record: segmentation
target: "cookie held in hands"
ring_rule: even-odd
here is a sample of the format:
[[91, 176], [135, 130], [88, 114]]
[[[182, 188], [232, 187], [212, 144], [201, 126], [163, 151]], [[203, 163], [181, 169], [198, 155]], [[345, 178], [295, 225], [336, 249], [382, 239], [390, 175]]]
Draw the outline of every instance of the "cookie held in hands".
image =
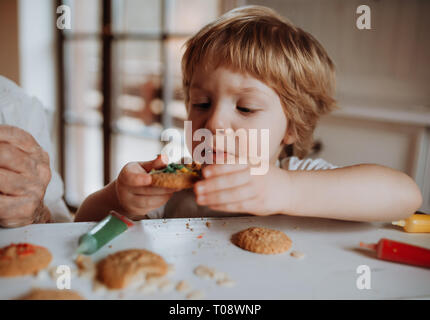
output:
[[194, 184], [196, 182], [202, 179], [201, 165], [195, 162], [191, 164], [177, 164], [173, 163], [169, 164], [166, 168], [159, 170], [151, 170], [152, 182], [151, 186], [166, 188], [182, 189], [191, 188]]

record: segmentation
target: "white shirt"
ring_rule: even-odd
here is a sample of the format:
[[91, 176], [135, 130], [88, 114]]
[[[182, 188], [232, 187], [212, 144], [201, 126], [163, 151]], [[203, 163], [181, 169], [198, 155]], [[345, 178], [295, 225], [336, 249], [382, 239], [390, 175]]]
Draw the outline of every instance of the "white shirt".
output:
[[[199, 206], [195, 201], [194, 193], [192, 189], [187, 189], [173, 194], [173, 195], [166, 204], [148, 213], [147, 216], [152, 219], [171, 218], [207, 217], [213, 217], [234, 216], [234, 213], [214, 211], [204, 206]], [[276, 165], [286, 170], [319, 170], [336, 169], [338, 167], [320, 158], [314, 159], [309, 158], [300, 160], [299, 158], [295, 157], [282, 158], [281, 162], [277, 161]]]
[[[309, 158], [300, 160], [299, 158], [295, 157], [289, 157], [281, 160], [280, 167], [286, 170], [321, 170], [334, 169], [338, 167], [320, 158], [314, 159]], [[279, 165], [279, 162], [276, 164]]]
[[24, 130], [32, 135], [39, 144], [50, 156], [50, 161], [52, 177], [45, 194], [44, 201], [45, 206], [47, 206], [51, 213], [51, 219], [55, 222], [71, 222], [72, 218], [63, 200], [64, 189], [62, 180], [58, 173], [53, 169], [52, 163], [53, 155], [49, 132], [50, 132], [47, 119], [47, 114], [49, 111], [44, 109], [43, 105], [36, 98], [28, 96], [24, 91], [13, 82], [0, 75], [0, 124], [14, 126]]

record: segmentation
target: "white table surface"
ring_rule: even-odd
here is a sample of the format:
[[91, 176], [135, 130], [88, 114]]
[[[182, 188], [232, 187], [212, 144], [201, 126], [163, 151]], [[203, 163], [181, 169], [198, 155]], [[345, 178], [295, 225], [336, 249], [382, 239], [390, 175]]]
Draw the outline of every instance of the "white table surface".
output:
[[[247, 217], [233, 218], [211, 218], [152, 220], [143, 220], [114, 240], [92, 256], [95, 261], [119, 250], [130, 248], [144, 248], [160, 254], [170, 264], [175, 265], [175, 272], [168, 278], [176, 283], [180, 280], [187, 280], [193, 289], [202, 291], [207, 299], [412, 299], [430, 299], [430, 269], [417, 267], [378, 260], [365, 251], [357, 249], [359, 242], [377, 242], [381, 237], [430, 248], [430, 234], [409, 234], [386, 223], [363, 223], [281, 216], [261, 217]], [[54, 255], [50, 266], [67, 265], [75, 269], [72, 258], [79, 236], [89, 230], [95, 223], [64, 223], [60, 224], [32, 225], [21, 228], [0, 230], [0, 247], [5, 246], [13, 242], [28, 242], [47, 247]], [[267, 227], [284, 231], [293, 241], [292, 249], [283, 255], [261, 255], [245, 251], [233, 245], [230, 241], [231, 234], [252, 226]], [[174, 290], [168, 293], [156, 292], [148, 295], [135, 290], [115, 291], [93, 291], [91, 280], [73, 275], [70, 288], [76, 290], [88, 299], [185, 299], [186, 294]], [[15, 278], [0, 278], [0, 299], [10, 299], [25, 293], [32, 287], [55, 288], [56, 282], [49, 277], [26, 276]], [[198, 278], [192, 271], [199, 265], [205, 265], [227, 273], [237, 284], [233, 287], [219, 287], [214, 280]], [[371, 271], [371, 289], [358, 290], [356, 284], [359, 275], [356, 271], [359, 265], [368, 265]], [[299, 260], [289, 255], [293, 249], [305, 253], [304, 259]], [[206, 220], [211, 222], [210, 229], [206, 225]]]

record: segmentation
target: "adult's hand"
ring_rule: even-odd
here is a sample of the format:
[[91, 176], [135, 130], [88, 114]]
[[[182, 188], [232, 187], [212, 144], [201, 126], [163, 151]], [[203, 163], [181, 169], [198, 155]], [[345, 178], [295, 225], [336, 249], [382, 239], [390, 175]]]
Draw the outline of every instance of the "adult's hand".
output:
[[0, 125], [0, 227], [17, 227], [35, 223], [41, 223], [49, 221], [50, 217], [49, 210], [44, 206], [43, 201], [46, 189], [51, 179], [51, 173], [48, 153], [43, 150], [31, 134], [19, 128], [6, 125]]

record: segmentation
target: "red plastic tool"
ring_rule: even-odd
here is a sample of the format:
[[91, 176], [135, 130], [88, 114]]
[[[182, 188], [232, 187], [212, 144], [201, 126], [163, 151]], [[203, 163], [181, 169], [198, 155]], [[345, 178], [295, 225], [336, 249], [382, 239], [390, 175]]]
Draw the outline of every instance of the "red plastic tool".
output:
[[429, 268], [430, 268], [430, 250], [428, 249], [412, 245], [391, 240], [383, 238], [376, 244], [367, 244], [360, 241], [360, 247], [368, 248], [376, 252], [377, 258], [390, 261], [407, 264]]

